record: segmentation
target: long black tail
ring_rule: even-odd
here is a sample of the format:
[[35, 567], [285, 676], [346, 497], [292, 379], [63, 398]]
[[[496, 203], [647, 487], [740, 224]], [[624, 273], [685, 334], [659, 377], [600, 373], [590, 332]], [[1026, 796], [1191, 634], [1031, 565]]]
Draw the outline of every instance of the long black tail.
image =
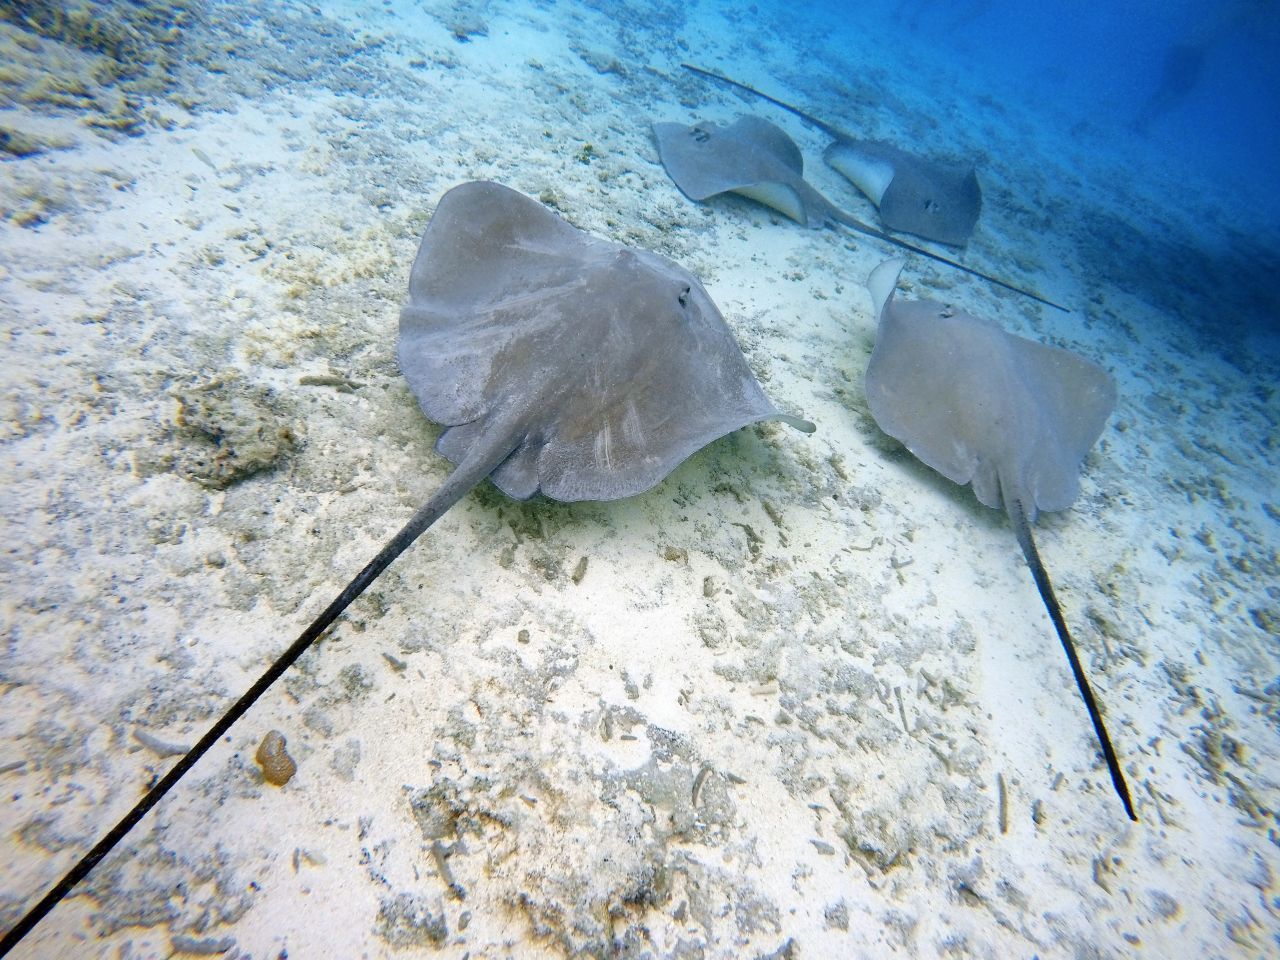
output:
[[83, 856], [34, 907], [0, 938], [0, 957], [4, 957], [119, 843], [261, 696], [324, 632], [367, 587], [436, 520], [483, 478], [504, 458], [504, 454], [486, 463], [481, 456], [467, 458], [450, 476], [438, 491], [355, 577], [330, 604], [201, 738], [88, 853]]
[[971, 275], [1060, 311], [1069, 312], [1068, 308], [1051, 301], [1032, 291], [1020, 287], [898, 238], [852, 217], [837, 209], [839, 222], [853, 230], [878, 239], [910, 252], [915, 253]]
[[1102, 749], [1115, 788], [1130, 820], [1137, 822], [1128, 787], [1090, 685], [1084, 672], [1050, 581], [1037, 550], [1025, 512], [1020, 502], [1014, 501], [1009, 507], [1008, 512], [1023, 553], [1063, 647]]
[[726, 84], [763, 99], [789, 112], [822, 131], [839, 140], [853, 140], [857, 138], [834, 126], [801, 110], [795, 106], [777, 99], [757, 89], [718, 73], [683, 62], [682, 67], [700, 76]]
[[[839, 222], [851, 229], [936, 261], [1063, 312], [1070, 312], [1067, 308], [1038, 294], [901, 239], [869, 225], [839, 210]], [[856, 139], [838, 128], [807, 113], [792, 105], [774, 98], [754, 88], [725, 76], [684, 62], [684, 68], [698, 75], [724, 83], [761, 98], [797, 116], [838, 140], [851, 140]]]

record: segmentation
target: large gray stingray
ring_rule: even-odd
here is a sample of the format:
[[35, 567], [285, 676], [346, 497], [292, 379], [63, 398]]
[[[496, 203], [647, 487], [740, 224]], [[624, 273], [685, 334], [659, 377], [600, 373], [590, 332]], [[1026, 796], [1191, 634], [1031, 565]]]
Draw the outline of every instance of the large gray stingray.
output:
[[760, 389], [727, 325], [697, 278], [667, 258], [589, 236], [535, 201], [496, 183], [471, 182], [446, 192], [428, 225], [410, 274], [409, 297], [400, 317], [399, 362], [427, 418], [445, 425], [436, 449], [458, 466], [441, 487], [285, 652], [136, 806], [0, 942], [0, 954], [9, 950], [107, 853], [380, 573], [458, 500], [487, 476], [509, 496], [524, 500], [537, 492], [561, 501], [617, 499], [648, 490], [699, 447], [749, 424], [776, 418], [809, 433], [813, 424], [775, 409]]
[[744, 116], [725, 128], [705, 121], [689, 125], [659, 122], [652, 124], [661, 161], [677, 188], [696, 203], [724, 193], [736, 193], [757, 200], [810, 227], [839, 224], [962, 271], [1061, 310], [1066, 309], [1038, 295], [896, 237], [860, 221], [829, 202], [803, 178], [803, 160], [798, 147], [784, 131], [762, 118]]
[[871, 414], [881, 429], [904, 444], [920, 460], [957, 484], [970, 484], [982, 504], [1005, 509], [1065, 651], [1127, 815], [1136, 820], [1125, 780], [1049, 579], [1036, 548], [1030, 527], [1040, 511], [1066, 510], [1078, 496], [1080, 464], [1101, 433], [1116, 401], [1114, 384], [1102, 367], [1069, 351], [1011, 335], [995, 324], [931, 301], [899, 301], [893, 294], [904, 261], [891, 259], [875, 269], [867, 282], [879, 319], [876, 341], [866, 375], [865, 388]]
[[847, 178], [877, 206], [881, 221], [890, 229], [957, 246], [964, 246], [971, 236], [981, 211], [981, 190], [972, 164], [923, 157], [882, 141], [860, 139], [827, 122], [737, 80], [688, 64], [682, 65], [690, 71], [755, 95], [805, 120], [836, 139], [823, 154], [827, 163]]

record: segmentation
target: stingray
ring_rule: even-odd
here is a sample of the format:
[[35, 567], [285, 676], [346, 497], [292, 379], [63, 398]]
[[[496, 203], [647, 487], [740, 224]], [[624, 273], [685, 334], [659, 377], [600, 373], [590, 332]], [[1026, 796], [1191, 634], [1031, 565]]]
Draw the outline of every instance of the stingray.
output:
[[688, 64], [682, 65], [691, 72], [729, 85], [763, 99], [799, 117], [836, 139], [823, 154], [826, 162], [852, 182], [877, 206], [881, 222], [890, 229], [961, 247], [970, 239], [981, 211], [982, 197], [974, 165], [919, 156], [883, 141], [860, 139], [794, 106], [726, 76]]
[[831, 223], [845, 223], [850, 219], [803, 179], [803, 158], [796, 144], [783, 130], [766, 120], [745, 115], [724, 129], [708, 121], [689, 125], [659, 122], [652, 124], [661, 161], [680, 190], [696, 203], [726, 192], [734, 192], [770, 206], [803, 225], [816, 228]]
[[860, 221], [832, 204], [803, 179], [803, 160], [798, 147], [784, 131], [762, 118], [744, 116], [725, 128], [705, 121], [689, 125], [659, 122], [652, 124], [661, 161], [677, 188], [696, 203], [726, 192], [737, 193], [768, 205], [796, 221], [810, 227], [839, 224], [962, 271], [1057, 309], [1067, 310], [1041, 296], [893, 236]]
[[878, 208], [881, 221], [890, 229], [957, 246], [965, 245], [972, 234], [981, 210], [982, 198], [974, 167], [968, 164], [923, 158], [882, 141], [843, 139], [830, 145], [823, 154], [827, 163], [857, 186]]
[[766, 398], [722, 316], [697, 278], [667, 258], [590, 236], [524, 195], [492, 182], [470, 182], [451, 189], [440, 201], [426, 229], [410, 274], [409, 298], [400, 315], [399, 364], [426, 417], [445, 426], [435, 449], [456, 466], [438, 490], [282, 655], [137, 805], [0, 942], [5, 953], [53, 908], [387, 567], [460, 498], [486, 478], [512, 498], [526, 499], [538, 492], [557, 501], [614, 500], [649, 490], [699, 447], [749, 424], [778, 419], [806, 433], [815, 429], [808, 421], [780, 412]]
[[1125, 779], [1030, 529], [1039, 512], [1065, 510], [1077, 499], [1081, 462], [1100, 435], [1115, 403], [1115, 387], [1109, 375], [1096, 364], [1065, 349], [1049, 346], [1007, 333], [996, 324], [930, 301], [898, 301], [893, 294], [904, 261], [891, 259], [873, 270], [868, 283], [880, 324], [864, 383], [871, 416], [883, 431], [901, 442], [921, 461], [958, 485], [971, 484], [978, 501], [991, 508], [1004, 508], [1064, 650], [1106, 760], [1111, 779], [1130, 819], [1136, 819]]

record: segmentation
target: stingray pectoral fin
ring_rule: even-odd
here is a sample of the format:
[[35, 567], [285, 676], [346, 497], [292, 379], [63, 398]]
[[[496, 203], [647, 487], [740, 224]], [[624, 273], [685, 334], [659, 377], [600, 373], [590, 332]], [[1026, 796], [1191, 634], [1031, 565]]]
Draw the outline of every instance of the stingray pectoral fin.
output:
[[852, 183], [878, 207], [895, 174], [895, 168], [891, 162], [861, 150], [855, 142], [836, 142], [827, 148], [823, 156], [828, 164]]
[[882, 318], [885, 307], [893, 297], [899, 277], [906, 262], [904, 258], [893, 258], [880, 263], [868, 277], [867, 287], [873, 301], [877, 322]]
[[751, 185], [735, 188], [732, 192], [740, 194], [770, 207], [780, 212], [799, 223], [809, 225], [809, 219], [803, 200], [792, 187], [787, 184], [775, 181], [765, 181]]
[[367, 587], [435, 521], [498, 466], [519, 444], [522, 437], [501, 436], [502, 423], [496, 423], [484, 442], [477, 443], [430, 500], [425, 504], [257, 680], [95, 846], [79, 860], [45, 896], [0, 939], [0, 956], [5, 954], [31, 931], [146, 815], [284, 672], [301, 656]]
[[1007, 511], [1028, 565], [1059, 637], [1103, 752], [1114, 787], [1130, 820], [1137, 821], [1128, 786], [1093, 693], [1080, 661], [1047, 573], [1039, 556], [1022, 503], [1015, 498], [1007, 502]]

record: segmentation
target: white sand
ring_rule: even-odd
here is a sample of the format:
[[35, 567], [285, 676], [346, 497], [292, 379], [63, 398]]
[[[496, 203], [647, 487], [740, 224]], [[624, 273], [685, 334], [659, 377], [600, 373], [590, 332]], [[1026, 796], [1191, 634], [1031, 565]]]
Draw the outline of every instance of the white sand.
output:
[[[691, 205], [665, 177], [646, 129], [650, 119], [733, 118], [744, 104], [679, 71], [679, 59], [760, 64], [749, 80], [805, 87], [781, 27], [706, 16], [665, 34], [661, 18], [562, 5], [474, 7], [487, 32], [456, 41], [443, 3], [325, 4], [357, 44], [320, 36], [321, 17], [298, 5], [289, 44], [321, 52], [313, 75], [190, 113], [160, 102], [144, 136], [108, 141], [65, 115], [17, 118], [61, 131], [71, 146], [0, 165], [0, 191], [51, 197], [46, 223], [0, 222], [0, 308], [3, 312], [3, 658], [0, 669], [0, 911], [11, 922], [171, 764], [163, 745], [190, 745], [448, 474], [393, 357], [398, 307], [421, 229], [440, 194], [462, 180], [488, 177], [545, 198], [583, 229], [672, 255], [703, 278], [772, 399], [820, 424], [813, 437], [771, 425], [716, 442], [647, 495], [611, 504], [510, 503], [489, 486], [470, 495], [403, 557], [14, 955], [144, 957], [226, 948], [225, 956], [382, 957], [433, 946], [446, 956], [1263, 956], [1277, 938], [1277, 654], [1277, 400], [1259, 357], [1207, 348], [1192, 326], [1087, 270], [1087, 221], [1069, 217], [1082, 191], [1102, 214], [1139, 223], [1146, 200], [1098, 166], [1032, 138], [1025, 118], [994, 108], [966, 142], [923, 141], [934, 149], [983, 150], [988, 204], [970, 262], [1030, 281], [1076, 309], [1059, 315], [932, 265], [909, 267], [905, 295], [941, 297], [1104, 362], [1119, 381], [1120, 405], [1086, 469], [1078, 504], [1037, 524], [1038, 543], [1109, 720], [1142, 823], [1126, 822], [1051, 627], [1004, 518], [924, 468], [873, 427], [860, 388], [875, 329], [863, 281], [885, 250], [835, 231], [808, 231], [742, 199]], [[256, 405], [299, 438], [275, 466], [215, 492], [183, 476], [195, 386], [221, 377], [218, 397]], [[268, 730], [283, 731], [299, 772], [283, 789], [264, 784], [252, 755]], [[769, 112], [798, 140], [817, 188], [852, 207], [851, 189], [817, 161], [825, 138]], [[919, 69], [877, 67], [905, 117], [931, 108]], [[834, 50], [809, 52], [814, 74], [855, 72]], [[1219, 215], [1209, 199], [1184, 215], [1188, 225]]]

